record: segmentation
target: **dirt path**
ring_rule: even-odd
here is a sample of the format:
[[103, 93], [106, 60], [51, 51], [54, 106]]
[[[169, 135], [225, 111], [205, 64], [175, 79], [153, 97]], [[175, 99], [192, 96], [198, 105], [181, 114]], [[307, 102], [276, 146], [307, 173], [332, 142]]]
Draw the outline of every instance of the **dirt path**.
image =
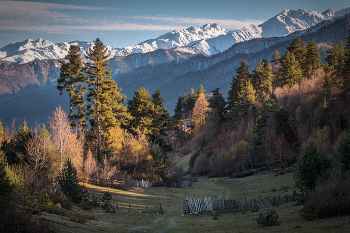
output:
[[169, 220], [169, 224], [164, 228], [162, 230], [156, 233], [165, 233], [169, 231], [172, 227], [176, 226], [177, 222], [176, 224], [176, 220], [180, 215], [181, 214], [183, 213], [181, 212], [178, 213], [178, 214], [170, 219]]
[[166, 218], [170, 213], [170, 211], [167, 211], [163, 216], [155, 220], [154, 221], [151, 225], [145, 226], [140, 226], [130, 229], [130, 232], [137, 232], [152, 228], [156, 226], [160, 223], [160, 221]]
[[225, 191], [226, 193], [225, 198], [223, 199], [228, 199], [230, 194], [230, 190], [221, 186], [217, 184], [214, 183], [218, 180], [215, 177], [214, 179], [210, 179], [206, 184], [212, 187], [220, 190], [220, 195], [219, 193], [218, 199], [221, 199], [224, 193]]
[[140, 226], [130, 229], [130, 232], [141, 232], [145, 230], [149, 230], [157, 226], [162, 221], [167, 221], [168, 223], [162, 230], [156, 231], [153, 230], [152, 232], [163, 233], [165, 233], [169, 231], [172, 227], [176, 226], [176, 220], [180, 215], [183, 212], [179, 212], [178, 214], [171, 218], [166, 218], [169, 216], [170, 212], [169, 210], [168, 212], [164, 214], [165, 215], [160, 218], [156, 219], [151, 225], [145, 226]]

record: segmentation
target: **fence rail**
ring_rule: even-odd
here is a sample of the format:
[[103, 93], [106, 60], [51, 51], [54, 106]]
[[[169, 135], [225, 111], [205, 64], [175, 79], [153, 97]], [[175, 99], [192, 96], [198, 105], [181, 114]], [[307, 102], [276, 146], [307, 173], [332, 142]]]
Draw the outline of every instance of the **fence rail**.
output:
[[197, 212], [216, 210], [220, 210], [243, 209], [247, 209], [261, 207], [267, 207], [292, 202], [297, 200], [297, 194], [290, 195], [286, 195], [280, 196], [280, 195], [269, 197], [255, 198], [251, 199], [235, 200], [234, 199], [230, 200], [219, 199], [215, 200], [211, 200], [211, 197], [206, 198], [202, 199], [201, 198], [195, 199], [187, 198], [183, 203], [183, 212], [192, 214]]
[[129, 180], [125, 181], [125, 184], [130, 187], [139, 187], [148, 188], [164, 186], [166, 187], [179, 188], [188, 187], [192, 185], [192, 181], [193, 182], [199, 181], [197, 177], [192, 177], [187, 180], [179, 181], [180, 182], [174, 181], [159, 181], [133, 180]]

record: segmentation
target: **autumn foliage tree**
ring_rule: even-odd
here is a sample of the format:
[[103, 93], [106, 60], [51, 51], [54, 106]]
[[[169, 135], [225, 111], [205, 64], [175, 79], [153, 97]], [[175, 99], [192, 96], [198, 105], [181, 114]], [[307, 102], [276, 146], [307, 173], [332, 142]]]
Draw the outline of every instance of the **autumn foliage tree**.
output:
[[81, 171], [83, 163], [82, 164], [83, 158], [83, 138], [78, 139], [77, 131], [73, 132], [68, 120], [67, 116], [60, 106], [59, 106], [53, 114], [53, 116], [50, 120], [50, 127], [52, 134], [52, 141], [58, 152], [60, 164], [59, 167], [59, 172], [63, 171], [62, 170], [63, 161], [69, 157], [77, 169]]
[[205, 96], [202, 92], [197, 99], [193, 110], [192, 119], [192, 124], [194, 125], [195, 133], [196, 135], [201, 132], [203, 131], [205, 123], [205, 119], [207, 115], [208, 109], [209, 104], [205, 97]]

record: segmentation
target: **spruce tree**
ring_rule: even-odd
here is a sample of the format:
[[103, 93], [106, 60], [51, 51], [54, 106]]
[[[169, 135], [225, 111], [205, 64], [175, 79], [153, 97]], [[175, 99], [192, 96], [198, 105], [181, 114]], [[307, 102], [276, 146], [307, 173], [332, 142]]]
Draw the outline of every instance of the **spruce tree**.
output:
[[67, 158], [65, 165], [62, 170], [58, 180], [58, 184], [60, 185], [62, 191], [69, 199], [69, 200], [77, 203], [80, 202], [86, 193], [87, 192], [85, 188], [79, 184], [79, 180], [77, 176], [77, 171], [70, 159], [71, 158]]
[[272, 85], [274, 80], [273, 70], [271, 64], [264, 59], [263, 61], [260, 61], [258, 66], [254, 69], [252, 77], [252, 83], [254, 87], [257, 92], [260, 99], [265, 99], [263, 98], [271, 93], [273, 89]]
[[[60, 61], [61, 67], [60, 72], [60, 76], [57, 81], [58, 83], [57, 88], [62, 96], [64, 90], [68, 93], [70, 101], [69, 106], [69, 112], [68, 116], [71, 126], [74, 126], [78, 123], [84, 127], [86, 126], [85, 113], [85, 105], [84, 96], [86, 93], [86, 89], [84, 85], [86, 81], [86, 76], [83, 75], [83, 69], [82, 62], [81, 58], [79, 54], [80, 48], [75, 45], [71, 45], [67, 55], [65, 57], [67, 61]], [[73, 113], [73, 109], [77, 109], [75, 113]]]
[[235, 122], [241, 119], [247, 114], [249, 107], [256, 103], [256, 92], [253, 86], [250, 81], [247, 81], [245, 85], [243, 87], [238, 93], [238, 97], [237, 101], [234, 106], [232, 112], [232, 116], [233, 122]]
[[326, 55], [325, 59], [328, 64], [328, 71], [330, 72], [334, 70], [342, 72], [342, 71], [344, 67], [344, 46], [341, 40], [339, 43], [339, 44], [335, 42], [332, 47], [331, 49], [326, 51], [327, 55]]
[[237, 101], [238, 97], [238, 80], [237, 80], [234, 75], [232, 78], [231, 87], [228, 93], [227, 102], [227, 107], [228, 111], [232, 111], [232, 110], [234, 106]]
[[86, 66], [85, 71], [88, 75], [89, 92], [87, 96], [87, 99], [90, 103], [87, 108], [87, 113], [90, 123], [97, 135], [97, 159], [100, 163], [102, 138], [108, 132], [108, 128], [115, 126], [126, 120], [129, 116], [126, 107], [122, 105], [126, 100], [125, 95], [121, 94], [121, 88], [118, 88], [114, 80], [109, 76], [112, 72], [111, 68], [108, 67], [109, 63], [107, 59], [109, 56], [107, 52], [107, 48], [105, 49], [103, 44], [98, 37], [94, 42], [94, 46], [86, 52], [86, 57], [89, 61]]
[[275, 65], [279, 66], [280, 64], [280, 62], [281, 58], [278, 50], [275, 50], [273, 55], [271, 57], [271, 62]]
[[281, 58], [279, 53], [278, 50], [275, 50], [274, 55], [270, 58], [272, 59], [271, 62], [273, 64], [272, 69], [272, 73], [274, 76], [273, 85], [273, 89], [277, 86], [276, 82], [279, 78], [279, 73], [281, 62]]
[[[193, 109], [195, 105], [196, 99], [196, 93], [195, 95], [194, 90], [195, 89], [191, 88], [189, 93], [188, 96], [186, 103], [185, 113], [186, 117], [187, 118], [191, 119], [192, 117]], [[198, 93], [201, 92], [200, 90]], [[203, 94], [205, 92], [204, 90]]]
[[211, 91], [212, 93], [212, 97], [208, 100], [209, 104], [208, 107], [212, 109], [216, 112], [217, 116], [219, 116], [218, 123], [220, 123], [225, 120], [226, 114], [226, 102], [224, 98], [220, 92], [219, 91], [220, 88], [216, 88], [216, 89]]
[[306, 69], [306, 65], [307, 66], [305, 59], [306, 54], [307, 52], [305, 42], [306, 41], [298, 36], [295, 40], [292, 40], [290, 44], [287, 46], [287, 50], [291, 53], [293, 53], [295, 57], [295, 60], [298, 61], [299, 64], [302, 71], [303, 73]]
[[179, 96], [178, 99], [177, 103], [174, 110], [174, 113], [170, 120], [171, 122], [171, 129], [172, 129], [177, 133], [178, 137], [184, 140], [185, 136], [184, 126], [186, 122], [185, 113], [187, 98], [186, 94], [183, 94], [183, 96]]
[[151, 100], [154, 105], [154, 110], [152, 118], [153, 118], [152, 124], [153, 126], [151, 127], [155, 130], [152, 133], [152, 139], [154, 140], [156, 136], [160, 133], [161, 134], [165, 134], [166, 130], [166, 126], [169, 115], [168, 111], [163, 105], [164, 100], [161, 95], [159, 88], [152, 96]]
[[141, 133], [151, 137], [156, 130], [153, 125], [153, 118], [155, 111], [155, 106], [151, 100], [151, 96], [147, 90], [143, 87], [142, 87], [134, 93], [132, 100], [128, 101], [128, 109], [130, 113], [133, 118], [130, 122], [128, 126], [128, 130], [135, 135]]
[[318, 50], [318, 47], [316, 42], [312, 39], [311, 39], [307, 45], [306, 49], [305, 64], [305, 69], [303, 73], [305, 77], [311, 78], [310, 77], [312, 70], [314, 70], [320, 67], [321, 67], [322, 63], [321, 56]]
[[302, 71], [298, 61], [296, 59], [293, 52], [291, 52], [287, 51], [287, 52], [281, 63], [280, 76], [278, 82], [277, 80], [278, 86], [283, 87], [284, 85], [288, 85], [291, 86], [295, 84], [300, 84], [302, 80]]
[[247, 84], [248, 81], [251, 81], [251, 74], [248, 69], [249, 68], [247, 63], [246, 60], [242, 60], [239, 67], [236, 70], [237, 75], [233, 78], [233, 80], [231, 84], [231, 88], [228, 93], [228, 101], [227, 101], [229, 110], [230, 109], [232, 109], [236, 103], [237, 103], [239, 98], [239, 94], [242, 90]]

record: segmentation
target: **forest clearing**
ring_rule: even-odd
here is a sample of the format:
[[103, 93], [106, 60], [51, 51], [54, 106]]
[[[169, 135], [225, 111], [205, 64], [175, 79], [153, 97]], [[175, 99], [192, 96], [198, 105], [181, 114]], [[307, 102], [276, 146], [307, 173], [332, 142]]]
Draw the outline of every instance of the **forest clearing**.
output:
[[[272, 207], [279, 216], [280, 225], [266, 228], [259, 226], [253, 216], [258, 213], [268, 211], [272, 208], [244, 209], [229, 211], [218, 211], [215, 219], [211, 211], [197, 213], [199, 215], [183, 214], [182, 203], [187, 197], [202, 198], [211, 196], [214, 200], [219, 198], [230, 199], [236, 199], [253, 198], [276, 195], [292, 194], [295, 186], [292, 172], [282, 175], [278, 172], [270, 172], [264, 171], [247, 177], [230, 179], [226, 177], [216, 178], [210, 178], [202, 177], [190, 187], [182, 188], [167, 188], [163, 187], [153, 188], [137, 188], [133, 187], [126, 191], [92, 185], [86, 185], [90, 192], [101, 198], [104, 192], [109, 191], [112, 195], [112, 201], [120, 209], [115, 213], [105, 213], [99, 208], [84, 212], [79, 208], [73, 207], [78, 212], [89, 215], [95, 218], [84, 223], [79, 223], [71, 221], [66, 217], [43, 212], [35, 218], [43, 217], [63, 232], [327, 232], [331, 231], [338, 232], [346, 232], [350, 225], [350, 217], [348, 216], [310, 221], [305, 220], [300, 216], [302, 207], [295, 202]], [[161, 214], [160, 203], [164, 214]], [[129, 202], [131, 207], [129, 213]]]

